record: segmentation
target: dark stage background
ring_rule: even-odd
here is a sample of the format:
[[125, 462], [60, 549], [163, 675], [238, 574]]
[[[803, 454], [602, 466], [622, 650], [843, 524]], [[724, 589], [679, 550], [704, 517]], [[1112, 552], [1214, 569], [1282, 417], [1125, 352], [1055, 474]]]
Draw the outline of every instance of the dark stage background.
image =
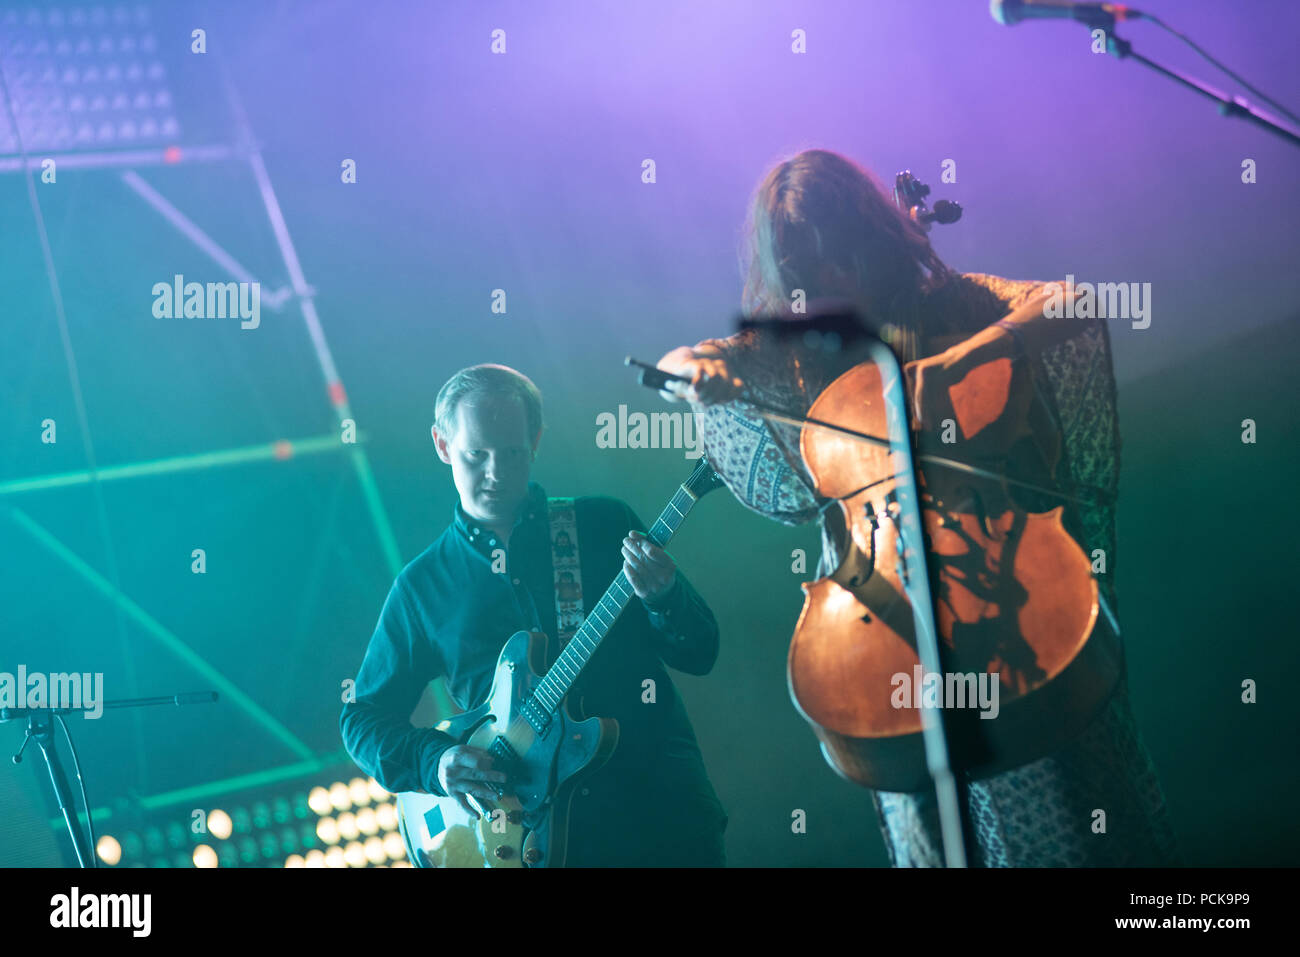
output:
[[[524, 370], [545, 394], [547, 429], [534, 475], [553, 494], [616, 494], [649, 518], [690, 470], [683, 450], [597, 448], [598, 414], [665, 409], [620, 363], [731, 331], [739, 306], [738, 242], [749, 193], [772, 164], [810, 146], [842, 152], [888, 181], [905, 166], [966, 209], [963, 221], [932, 236], [950, 266], [1018, 278], [1151, 283], [1151, 327], [1112, 323], [1123, 441], [1117, 574], [1135, 712], [1162, 779], [1189, 865], [1298, 863], [1294, 593], [1296, 510], [1300, 153], [1138, 66], [1093, 53], [1077, 24], [995, 25], [983, 0], [916, 3], [242, 3], [145, 7], [184, 145], [233, 143], [235, 126], [219, 80], [222, 63], [247, 110], [363, 442], [346, 448], [303, 317], [291, 300], [275, 312], [264, 297], [290, 282], [254, 180], [243, 163], [139, 163], [137, 174], [263, 282], [262, 324], [153, 318], [153, 283], [232, 278], [150, 206], [117, 167], [59, 169], [56, 183], [34, 182], [62, 292], [94, 457], [100, 468], [332, 435], [328, 451], [112, 479], [53, 487], [41, 478], [89, 468], [88, 450], [24, 175], [0, 177], [0, 670], [104, 672], [108, 698], [234, 686], [218, 705], [71, 721], [100, 831], [189, 825], [192, 811], [357, 776], [338, 766], [340, 683], [354, 674], [396, 568], [419, 553], [449, 521], [455, 490], [428, 437], [435, 391], [459, 367], [492, 360]], [[785, 653], [802, 597], [791, 551], [818, 552], [814, 529], [778, 527], [718, 493], [701, 503], [671, 551], [719, 616], [724, 650], [708, 678], [677, 676], [715, 785], [731, 817], [726, 846], [732, 865], [884, 865], [887, 861], [866, 794], [834, 776], [786, 694]], [[1149, 2], [1146, 6], [1294, 109], [1296, 3]], [[0, 819], [32, 822], [0, 828], [0, 864], [56, 864], [48, 783], [35, 757], [0, 772]], [[1149, 24], [1124, 27], [1139, 51], [1238, 93], [1202, 59]], [[0, 725], [0, 749], [17, 750], [21, 726]], [[192, 29], [206, 29], [207, 54], [190, 53]], [[1240, 703], [1243, 680], [1258, 682], [1258, 704]], [[56, 420], [58, 443], [41, 443], [42, 420]], [[793, 810], [807, 811], [807, 834], [791, 833]], [[492, 312], [492, 289], [507, 291], [507, 314]], [[807, 54], [790, 52], [794, 29], [806, 30]], [[491, 54], [492, 30], [505, 30], [507, 53]], [[190, 572], [195, 548], [206, 550], [206, 574]], [[356, 183], [341, 182], [343, 160], [356, 160]], [[1242, 420], [1257, 423], [1257, 442], [1242, 443]], [[1255, 160], [1257, 183], [1242, 183], [1243, 160]], [[642, 182], [644, 159], [656, 161], [656, 182]], [[958, 180], [939, 182], [950, 158]]]

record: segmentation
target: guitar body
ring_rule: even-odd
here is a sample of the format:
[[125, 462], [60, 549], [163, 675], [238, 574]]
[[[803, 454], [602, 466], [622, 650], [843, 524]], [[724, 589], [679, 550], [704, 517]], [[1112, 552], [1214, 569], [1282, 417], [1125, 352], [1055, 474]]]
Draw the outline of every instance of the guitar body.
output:
[[524, 708], [540, 681], [545, 662], [546, 635], [520, 631], [507, 641], [499, 656], [490, 693], [482, 705], [440, 723], [437, 728], [458, 741], [494, 754], [496, 766], [509, 774], [508, 790], [500, 795], [492, 812], [476, 820], [456, 800], [418, 791], [397, 794], [396, 802], [410, 862], [419, 867], [563, 867], [570, 805], [575, 784], [606, 761], [617, 745], [617, 721], [601, 718], [574, 720], [563, 706], [555, 710], [539, 734]]

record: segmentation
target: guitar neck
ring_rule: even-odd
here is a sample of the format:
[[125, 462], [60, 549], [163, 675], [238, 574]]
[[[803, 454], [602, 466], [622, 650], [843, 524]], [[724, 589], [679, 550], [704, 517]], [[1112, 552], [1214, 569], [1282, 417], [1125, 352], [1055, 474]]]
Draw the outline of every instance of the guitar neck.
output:
[[[593, 608], [547, 673], [537, 685], [534, 694], [538, 706], [549, 715], [554, 714], [578, 677], [636, 592], [621, 570], [616, 578]], [[663, 548], [670, 541], [698, 499], [683, 483], [648, 531], [647, 537], [655, 544]]]

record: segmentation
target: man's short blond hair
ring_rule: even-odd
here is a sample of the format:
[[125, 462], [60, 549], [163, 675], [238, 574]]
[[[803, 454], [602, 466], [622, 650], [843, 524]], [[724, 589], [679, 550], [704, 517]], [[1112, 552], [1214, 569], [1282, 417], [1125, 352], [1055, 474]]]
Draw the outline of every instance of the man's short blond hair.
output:
[[530, 443], [538, 436], [542, 428], [542, 396], [536, 385], [526, 376], [514, 369], [498, 364], [481, 364], [463, 369], [454, 374], [440, 389], [435, 402], [435, 427], [441, 435], [449, 439], [454, 435], [456, 423], [456, 410], [463, 401], [483, 395], [512, 396], [519, 399], [524, 408]]

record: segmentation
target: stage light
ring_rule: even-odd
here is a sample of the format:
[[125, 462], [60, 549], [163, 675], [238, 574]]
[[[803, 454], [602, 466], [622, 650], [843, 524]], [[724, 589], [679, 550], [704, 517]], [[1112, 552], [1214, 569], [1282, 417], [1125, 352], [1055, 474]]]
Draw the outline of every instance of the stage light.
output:
[[315, 833], [320, 840], [328, 845], [336, 844], [340, 838], [339, 830], [337, 822], [332, 818], [326, 817], [320, 819], [317, 824]]
[[285, 824], [293, 817], [290, 804], [285, 798], [279, 798], [274, 801], [272, 808], [272, 818], [276, 824]]
[[[358, 777], [278, 794], [273, 791], [244, 788], [243, 795], [218, 786], [211, 788], [207, 799], [224, 805], [206, 810], [205, 831], [193, 835], [189, 814], [172, 808], [143, 819], [124, 819], [119, 826], [135, 829], [100, 835], [94, 850], [102, 866], [124, 867], [131, 866], [224, 868], [286, 866], [289, 858], [297, 858], [303, 867], [367, 867], [385, 865], [393, 855], [406, 856], [397, 833], [398, 811], [391, 795], [370, 778]], [[334, 811], [335, 798], [348, 805], [348, 810]], [[298, 811], [306, 817], [300, 821], [293, 819]], [[386, 799], [377, 802], [374, 792]], [[241, 796], [247, 803], [235, 804]]]
[[228, 839], [231, 835], [233, 830], [233, 823], [230, 817], [224, 810], [214, 809], [208, 813], [207, 825], [209, 833], [220, 840]]
[[210, 846], [206, 844], [199, 844], [194, 849], [192, 856], [194, 866], [198, 868], [216, 868], [218, 865], [218, 857], [216, 851]]
[[252, 806], [251, 814], [252, 816], [252, 825], [254, 829], [261, 829], [270, 825], [271, 821], [270, 811], [268, 805], [263, 801], [259, 801]]
[[387, 857], [391, 860], [400, 860], [405, 858], [406, 854], [405, 844], [403, 839], [399, 833], [389, 833], [383, 840], [383, 847]]
[[183, 847], [188, 843], [184, 828], [178, 823], [174, 821], [168, 825], [166, 835], [168, 845], [175, 849], [179, 849]]
[[347, 785], [341, 782], [336, 782], [329, 788], [329, 795], [332, 806], [337, 810], [347, 810], [351, 805], [351, 796]]
[[389, 792], [380, 785], [378, 781], [373, 778], [370, 778], [367, 785], [370, 796], [373, 801], [378, 802], [387, 800], [390, 796]]
[[122, 848], [118, 841], [110, 835], [104, 834], [97, 843], [96, 851], [100, 859], [110, 866], [115, 866], [120, 862], [122, 855]]
[[330, 798], [330, 793], [323, 787], [318, 786], [312, 789], [308, 797], [308, 804], [312, 811], [319, 815], [325, 815], [331, 813], [333, 808]]
[[294, 854], [285, 859], [284, 868], [304, 868], [306, 865], [304, 858], [296, 854]]
[[348, 840], [354, 840], [359, 834], [355, 816], [350, 812], [346, 812], [338, 816], [337, 823], [338, 831], [341, 836]]
[[[4, 15], [0, 32], [5, 40], [15, 118], [27, 149], [38, 153], [96, 144], [111, 146], [157, 144], [180, 133], [162, 63], [157, 60], [158, 45], [145, 8], [140, 7], [135, 18], [109, 23], [107, 18], [76, 16], [76, 8], [65, 19], [60, 11], [50, 11], [49, 17], [19, 17], [16, 10]], [[6, 114], [0, 121], [0, 153], [16, 152], [16, 141]]]

